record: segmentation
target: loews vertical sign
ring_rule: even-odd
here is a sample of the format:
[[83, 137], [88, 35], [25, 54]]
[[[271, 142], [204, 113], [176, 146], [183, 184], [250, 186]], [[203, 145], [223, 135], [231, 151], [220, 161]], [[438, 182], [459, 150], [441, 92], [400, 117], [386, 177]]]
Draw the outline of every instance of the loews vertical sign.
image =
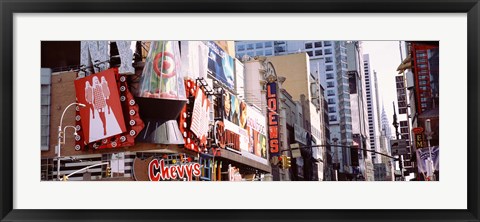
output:
[[276, 82], [267, 83], [267, 102], [268, 114], [267, 116], [268, 128], [269, 148], [270, 158], [280, 155], [279, 150], [279, 142], [278, 125], [279, 115], [278, 117], [277, 96], [277, 87]]

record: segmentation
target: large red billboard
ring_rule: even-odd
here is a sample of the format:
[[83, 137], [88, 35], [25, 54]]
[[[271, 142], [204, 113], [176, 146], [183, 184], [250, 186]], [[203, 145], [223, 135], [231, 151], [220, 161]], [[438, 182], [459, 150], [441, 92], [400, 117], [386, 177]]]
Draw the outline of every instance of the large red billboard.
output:
[[110, 69], [79, 79], [75, 81], [75, 87], [77, 99], [78, 102], [86, 105], [86, 107], [79, 110], [80, 115], [75, 118], [80, 119], [83, 131], [83, 134], [86, 142], [89, 143], [120, 134], [126, 131], [126, 129], [116, 81], [115, 77], [115, 73], [113, 69]]

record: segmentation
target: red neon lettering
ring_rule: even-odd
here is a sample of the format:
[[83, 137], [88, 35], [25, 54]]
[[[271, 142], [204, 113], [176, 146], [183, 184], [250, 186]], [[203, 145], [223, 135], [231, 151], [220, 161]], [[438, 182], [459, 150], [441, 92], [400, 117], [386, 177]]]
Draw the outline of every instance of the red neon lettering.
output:
[[278, 141], [277, 139], [272, 139], [274, 140], [270, 140], [269, 143], [270, 147], [270, 151], [271, 153], [275, 153], [279, 152]]
[[[176, 167], [171, 167], [167, 168], [169, 169], [170, 176], [172, 180], [175, 180], [177, 177], [176, 171]], [[184, 166], [179, 166], [182, 167]]]
[[152, 181], [167, 180], [171, 179], [173, 180], [177, 179], [181, 179], [185, 177], [190, 181], [193, 179], [193, 175], [197, 177], [201, 175], [200, 167], [202, 166], [198, 163], [195, 163], [186, 165], [182, 165], [166, 166], [164, 160], [153, 159], [149, 164], [148, 170], [149, 178]]
[[267, 84], [267, 98], [276, 97], [276, 94], [272, 94], [272, 90], [271, 87], [273, 87], [269, 84], [268, 86]]
[[276, 126], [269, 126], [269, 133], [270, 139], [277, 139], [278, 137], [278, 127]]
[[198, 177], [199, 176], [201, 175], [200, 168], [200, 164], [196, 163], [194, 163], [193, 166], [193, 175]]
[[270, 125], [277, 125], [278, 123], [276, 116], [273, 112], [269, 112], [268, 115], [269, 126]]
[[267, 103], [269, 109], [271, 110], [269, 111], [276, 111], [277, 109], [276, 98], [269, 98], [267, 101], [268, 105]]
[[185, 175], [185, 170], [184, 170], [185, 168], [181, 166], [176, 166], [176, 170], [179, 177], [179, 178], [183, 178]]
[[160, 180], [160, 176], [158, 170], [159, 170], [159, 166], [158, 161], [156, 158], [149, 163], [149, 177], [150, 181], [158, 181]]
[[187, 165], [185, 168], [185, 169], [187, 173], [187, 175], [186, 175], [188, 180], [191, 181], [192, 179], [192, 165]]
[[160, 175], [162, 180], [166, 180], [170, 179], [169, 170], [168, 172], [168, 168], [169, 167], [165, 166], [164, 160], [160, 160], [161, 175], [160, 173]]

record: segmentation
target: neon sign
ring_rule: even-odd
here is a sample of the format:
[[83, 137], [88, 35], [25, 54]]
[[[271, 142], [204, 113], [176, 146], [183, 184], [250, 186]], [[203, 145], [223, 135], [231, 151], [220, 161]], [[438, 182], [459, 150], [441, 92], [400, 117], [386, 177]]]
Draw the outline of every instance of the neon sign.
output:
[[268, 117], [268, 121], [267, 119], [268, 125], [269, 147], [270, 156], [278, 156], [279, 154], [279, 147], [278, 124], [278, 119], [279, 117], [277, 111], [277, 89], [276, 84], [275, 82], [271, 82], [267, 84], [267, 97]]
[[148, 165], [148, 174], [150, 181], [171, 180], [175, 180], [185, 178], [190, 182], [194, 176], [197, 177], [201, 175], [200, 167], [201, 167], [199, 163], [192, 163], [186, 164], [172, 165], [166, 166], [164, 160], [153, 159]]

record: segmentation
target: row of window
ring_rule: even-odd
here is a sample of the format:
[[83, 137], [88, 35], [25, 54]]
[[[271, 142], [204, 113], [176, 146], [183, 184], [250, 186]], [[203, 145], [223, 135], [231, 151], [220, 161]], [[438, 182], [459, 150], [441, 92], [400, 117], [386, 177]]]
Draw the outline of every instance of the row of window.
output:
[[247, 55], [252, 56], [250, 57], [257, 56], [272, 56], [273, 54], [272, 50], [262, 50], [260, 51], [251, 51], [244, 53], [237, 53], [237, 56], [241, 58], [242, 57], [246, 54]]
[[[305, 43], [305, 49], [318, 48], [322, 47], [322, 42], [320, 41], [312, 43]], [[332, 46], [332, 42], [330, 41], [324, 41], [323, 44], [324, 47], [327, 47]]]
[[254, 43], [242, 44], [238, 44], [237, 47], [237, 51], [242, 51], [246, 50], [259, 49], [272, 47], [272, 42], [260, 42], [258, 43]]

